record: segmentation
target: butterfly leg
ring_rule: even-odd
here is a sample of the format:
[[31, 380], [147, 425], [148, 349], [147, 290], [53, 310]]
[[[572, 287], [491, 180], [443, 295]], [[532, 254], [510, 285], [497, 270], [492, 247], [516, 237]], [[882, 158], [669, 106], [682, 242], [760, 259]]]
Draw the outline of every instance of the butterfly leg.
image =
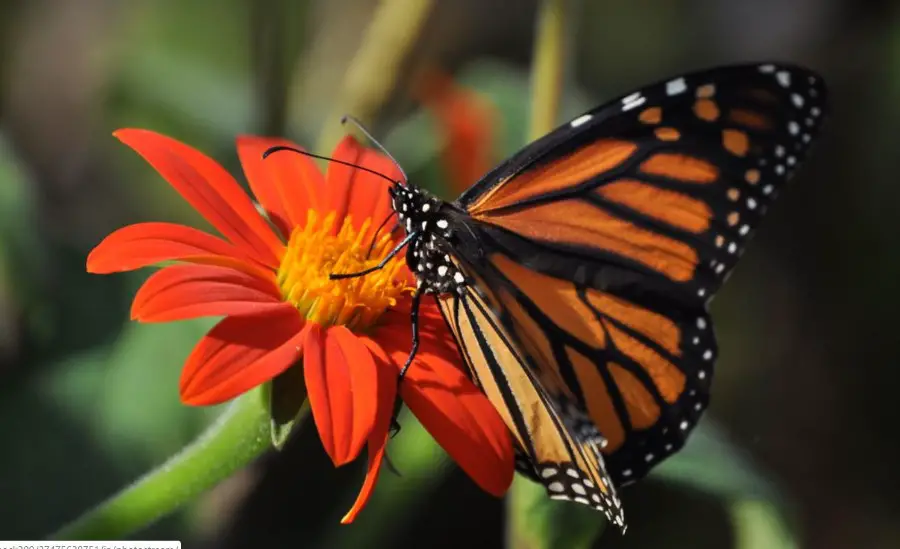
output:
[[[366, 254], [366, 258], [370, 257], [378, 240], [379, 235], [381, 231], [390, 219], [390, 218], [396, 214], [391, 213], [379, 226], [373, 234], [371, 241]], [[398, 223], [395, 223], [388, 233], [389, 234], [393, 234], [402, 226]]]
[[349, 273], [333, 273], [329, 274], [329, 280], [335, 280], [360, 277], [379, 270], [385, 267], [390, 260], [394, 257], [411, 241], [417, 236], [416, 232], [410, 233], [396, 246], [376, 265], [357, 272]]
[[394, 438], [401, 430], [401, 426], [398, 420], [399, 413], [402, 409], [403, 400], [398, 395], [395, 404], [391, 419], [391, 424], [389, 430], [390, 438]]
[[405, 363], [401, 369], [399, 375], [398, 384], [402, 381], [414, 358], [418, 350], [419, 344], [419, 310], [421, 297], [421, 293], [417, 291], [413, 295], [412, 299], [410, 316], [412, 331], [412, 345], [410, 353]]

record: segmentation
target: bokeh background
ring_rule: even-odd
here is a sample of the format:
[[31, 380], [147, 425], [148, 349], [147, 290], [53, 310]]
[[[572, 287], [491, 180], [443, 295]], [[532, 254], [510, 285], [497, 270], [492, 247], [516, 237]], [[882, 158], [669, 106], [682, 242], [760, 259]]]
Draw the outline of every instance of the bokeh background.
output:
[[[177, 398], [178, 371], [191, 346], [212, 322], [136, 326], [128, 321], [129, 300], [147, 272], [101, 277], [84, 273], [85, 255], [106, 233], [132, 221], [163, 220], [203, 224], [154, 171], [109, 135], [117, 127], [138, 126], [161, 131], [200, 148], [239, 174], [233, 139], [239, 133], [286, 135], [324, 155], [321, 131], [351, 104], [365, 104], [367, 122], [419, 183], [449, 194], [439, 156], [443, 135], [433, 115], [416, 100], [414, 83], [424, 67], [441, 67], [497, 109], [492, 153], [499, 159], [525, 143], [536, 4], [533, 0], [438, 0], [407, 53], [383, 70], [383, 79], [365, 101], [349, 100], [347, 72], [379, 4], [376, 0], [27, 0], [8, 0], [0, 4], [0, 539], [41, 538], [166, 458], [195, 437], [220, 410], [183, 408]], [[623, 492], [631, 529], [624, 538], [610, 529], [596, 547], [647, 548], [795, 547], [825, 549], [900, 547], [900, 445], [898, 439], [900, 264], [897, 247], [900, 194], [897, 129], [900, 125], [900, 9], [889, 0], [683, 0], [655, 2], [570, 1], [574, 11], [562, 120], [639, 85], [708, 65], [773, 58], [807, 64], [823, 73], [832, 89], [834, 109], [822, 142], [775, 207], [736, 272], [712, 306], [722, 347], [711, 410], [690, 446], [649, 480]], [[134, 537], [181, 539], [190, 548], [299, 547], [502, 547], [507, 526], [504, 503], [479, 492], [407, 417], [390, 451], [402, 477], [386, 474], [375, 499], [351, 528], [336, 525], [362, 479], [361, 463], [334, 471], [310, 428], [303, 430], [279, 453], [270, 453], [199, 500]]]

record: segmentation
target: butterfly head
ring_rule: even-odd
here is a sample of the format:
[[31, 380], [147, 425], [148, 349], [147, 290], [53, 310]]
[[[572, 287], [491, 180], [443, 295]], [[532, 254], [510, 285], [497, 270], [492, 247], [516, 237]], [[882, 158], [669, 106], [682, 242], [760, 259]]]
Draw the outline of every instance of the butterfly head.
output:
[[411, 184], [403, 186], [395, 186], [390, 189], [392, 204], [400, 223], [411, 238], [407, 250], [407, 264], [417, 279], [417, 284], [420, 292], [440, 295], [450, 293], [463, 294], [467, 286], [467, 279], [451, 259], [451, 254], [454, 236], [450, 216], [452, 212], [448, 204], [430, 193]]
[[400, 223], [408, 234], [415, 232], [422, 233], [427, 230], [428, 226], [436, 222], [438, 213], [442, 205], [442, 201], [426, 191], [411, 184], [392, 186], [389, 191], [392, 201], [392, 206], [397, 214]]

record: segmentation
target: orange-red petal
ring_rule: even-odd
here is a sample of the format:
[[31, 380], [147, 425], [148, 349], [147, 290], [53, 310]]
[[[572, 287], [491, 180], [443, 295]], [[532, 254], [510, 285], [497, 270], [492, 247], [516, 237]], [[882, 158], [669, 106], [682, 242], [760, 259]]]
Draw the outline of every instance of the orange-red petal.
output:
[[[428, 325], [436, 320], [427, 308], [419, 315], [423, 323], [420, 347], [416, 359], [408, 371], [400, 389], [401, 397], [425, 428], [471, 478], [484, 490], [499, 497], [505, 493], [512, 481], [514, 469], [514, 457], [511, 439], [506, 425], [485, 396], [468, 378], [457, 365], [460, 361], [458, 352], [437, 327], [430, 331]], [[405, 361], [410, 349], [408, 329], [379, 330], [375, 337], [396, 363], [402, 365]]]
[[304, 323], [293, 306], [284, 303], [280, 309], [261, 317], [228, 317], [219, 322], [195, 347], [187, 360], [181, 376], [180, 391], [182, 402], [191, 405], [213, 405], [229, 400], [275, 377], [300, 359], [305, 332]]
[[285, 146], [303, 150], [299, 146], [285, 139], [277, 139], [252, 136], [240, 136], [237, 140], [237, 149], [244, 172], [255, 196], [286, 239], [290, 236], [293, 227], [307, 223], [307, 209], [321, 210], [325, 179], [316, 163], [309, 157], [289, 151], [276, 152], [263, 159], [263, 152], [274, 146]]
[[[335, 227], [340, 227], [342, 218], [347, 215], [352, 216], [353, 225], [358, 229], [366, 218], [372, 217], [376, 225], [393, 212], [389, 192], [390, 182], [372, 173], [352, 167], [333, 162], [328, 165], [326, 176], [326, 185], [328, 190], [329, 210], [337, 211], [338, 221]], [[360, 166], [381, 174], [393, 181], [402, 181], [402, 174], [394, 163], [381, 153], [362, 146], [351, 136], [347, 136], [338, 144], [333, 153], [335, 159]]]
[[324, 447], [336, 466], [352, 461], [359, 453], [372, 431], [375, 422], [378, 403], [378, 375], [374, 360], [370, 352], [360, 340], [344, 326], [334, 326], [324, 329], [315, 325], [310, 328], [305, 345], [304, 375], [312, 414]]
[[191, 227], [170, 223], [150, 222], [135, 224], [120, 228], [109, 235], [92, 250], [87, 259], [87, 270], [92, 273], [103, 274], [133, 270], [165, 261], [201, 259], [210, 262], [217, 258], [227, 258], [235, 262], [247, 262], [247, 269], [258, 269], [258, 264], [252, 262], [249, 256], [232, 244], [214, 236]]
[[493, 127], [497, 117], [492, 105], [473, 91], [457, 85], [450, 75], [436, 69], [430, 69], [423, 74], [416, 91], [420, 101], [431, 110], [439, 123], [444, 134], [445, 143], [441, 158], [453, 188], [458, 193], [463, 192], [487, 172], [493, 163]]
[[368, 462], [366, 476], [357, 498], [352, 506], [341, 520], [344, 525], [353, 521], [371, 497], [379, 475], [387, 443], [396, 395], [397, 381], [397, 371], [396, 367], [380, 346], [369, 338], [362, 338], [363, 342], [372, 354], [375, 361], [378, 373], [378, 408], [375, 424], [367, 442], [368, 452]]
[[251, 200], [229, 173], [212, 159], [195, 149], [176, 140], [148, 130], [136, 129], [123, 129], [115, 132], [115, 136], [131, 147], [146, 160], [206, 219], [231, 242], [243, 248], [246, 253], [261, 263], [274, 268], [278, 266], [283, 245], [264, 219], [260, 216]]
[[156, 272], [148, 278], [136, 294], [132, 304], [131, 315], [133, 319], [148, 322], [161, 322], [211, 316], [244, 315], [255, 315], [264, 314], [281, 308], [283, 301], [271, 274], [268, 279], [259, 278], [231, 268], [214, 265], [197, 265], [189, 264], [169, 266]]

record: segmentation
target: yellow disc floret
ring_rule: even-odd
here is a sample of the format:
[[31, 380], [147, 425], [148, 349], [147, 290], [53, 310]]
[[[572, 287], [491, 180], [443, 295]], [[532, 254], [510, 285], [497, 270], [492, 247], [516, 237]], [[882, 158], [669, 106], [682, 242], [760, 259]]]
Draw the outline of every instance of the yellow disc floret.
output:
[[366, 275], [347, 279], [331, 280], [328, 275], [358, 272], [375, 265], [396, 245], [389, 234], [383, 234], [372, 243], [371, 219], [366, 219], [358, 231], [354, 228], [348, 215], [339, 230], [334, 233], [335, 213], [331, 212], [320, 221], [318, 212], [309, 209], [305, 227], [296, 227], [293, 231], [278, 271], [277, 279], [283, 298], [294, 305], [306, 319], [322, 325], [345, 325], [350, 329], [362, 331], [371, 326], [386, 309], [395, 305], [403, 292], [413, 290], [404, 277], [398, 277], [404, 262], [402, 254], [388, 262], [384, 268]]

